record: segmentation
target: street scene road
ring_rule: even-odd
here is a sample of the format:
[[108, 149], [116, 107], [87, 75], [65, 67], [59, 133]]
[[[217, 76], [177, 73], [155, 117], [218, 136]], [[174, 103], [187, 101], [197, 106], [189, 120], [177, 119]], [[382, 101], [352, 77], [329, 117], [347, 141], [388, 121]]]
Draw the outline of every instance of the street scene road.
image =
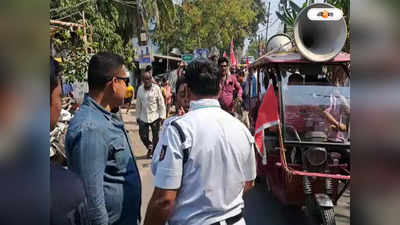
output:
[[[350, 76], [351, 72], [350, 19], [350, 1], [324, 0], [194, 0], [188, 1], [166, 0], [104, 0], [100, 1], [64, 0], [50, 0], [50, 158], [53, 177], [49, 180], [59, 187], [53, 189], [51, 216], [53, 225], [140, 225], [181, 224], [235, 224], [310, 225], [350, 225], [351, 131]], [[160, 133], [164, 120], [172, 128]], [[63, 188], [69, 190], [60, 201], [58, 193]]]
[[[261, 184], [257, 184], [248, 194], [245, 199], [245, 218], [248, 225], [309, 225], [310, 221], [309, 220], [301, 209], [280, 204], [276, 198], [272, 194], [267, 192], [266, 188]], [[136, 123], [135, 110], [130, 110], [127, 115], [126, 109], [122, 109], [122, 116], [127, 130], [128, 130], [133, 146], [133, 150], [137, 160], [137, 164], [139, 168], [142, 181], [142, 204], [141, 213], [145, 216], [146, 208], [153, 192], [153, 177], [151, 173], [151, 160], [146, 158], [146, 150], [139, 137], [138, 126]], [[335, 209], [337, 225], [343, 225], [350, 224], [350, 192], [348, 189], [339, 201]]]

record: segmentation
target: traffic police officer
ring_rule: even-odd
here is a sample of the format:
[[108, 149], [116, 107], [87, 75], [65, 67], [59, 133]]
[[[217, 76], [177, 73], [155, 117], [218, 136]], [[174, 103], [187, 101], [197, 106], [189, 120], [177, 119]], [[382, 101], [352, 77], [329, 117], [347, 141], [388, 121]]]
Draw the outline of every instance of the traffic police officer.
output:
[[243, 217], [243, 210], [244, 206], [243, 195], [253, 186], [256, 175], [256, 170], [254, 146], [254, 140], [247, 128], [238, 120], [220, 108], [217, 98], [219, 86], [218, 71], [211, 62], [205, 59], [200, 59], [189, 64], [186, 75], [191, 102], [189, 112], [183, 116], [169, 122], [154, 153], [152, 167], [155, 189], [146, 212], [145, 225], [163, 225], [167, 222], [171, 225], [194, 225], [229, 224], [241, 225], [245, 224]]

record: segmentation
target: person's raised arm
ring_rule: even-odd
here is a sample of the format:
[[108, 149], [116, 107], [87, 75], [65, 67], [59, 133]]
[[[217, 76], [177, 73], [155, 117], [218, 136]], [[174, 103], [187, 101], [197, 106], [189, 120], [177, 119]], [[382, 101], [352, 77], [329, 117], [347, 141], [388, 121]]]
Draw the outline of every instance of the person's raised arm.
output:
[[346, 131], [347, 128], [346, 125], [337, 121], [328, 110], [324, 110], [323, 109], [322, 114], [327, 120], [334, 128], [339, 130], [342, 131]]

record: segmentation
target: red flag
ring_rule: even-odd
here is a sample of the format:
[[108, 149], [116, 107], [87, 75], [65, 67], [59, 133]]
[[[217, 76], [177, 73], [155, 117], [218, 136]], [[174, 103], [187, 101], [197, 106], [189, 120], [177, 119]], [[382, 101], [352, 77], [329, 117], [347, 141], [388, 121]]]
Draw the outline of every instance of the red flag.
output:
[[258, 148], [258, 151], [261, 157], [263, 157], [263, 163], [266, 164], [266, 153], [264, 147], [264, 129], [276, 125], [278, 125], [279, 121], [278, 108], [278, 104], [277, 99], [275, 95], [273, 86], [271, 80], [268, 87], [258, 111], [256, 123], [255, 128], [255, 141]]
[[249, 67], [249, 63], [248, 56], [246, 56], [246, 66]]
[[227, 55], [225, 51], [224, 50], [223, 57], [227, 58]]
[[234, 65], [232, 66], [236, 65], [236, 61], [234, 53], [234, 50], [233, 39], [231, 40], [230, 49], [230, 61], [231, 65]]

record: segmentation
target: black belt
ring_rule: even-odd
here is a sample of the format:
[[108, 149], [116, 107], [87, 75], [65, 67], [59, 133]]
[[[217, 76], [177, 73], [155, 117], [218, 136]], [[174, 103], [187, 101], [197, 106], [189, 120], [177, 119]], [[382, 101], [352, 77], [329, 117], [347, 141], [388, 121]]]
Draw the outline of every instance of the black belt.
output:
[[[226, 222], [227, 225], [232, 225], [234, 224], [243, 218], [243, 212], [240, 212], [239, 214], [229, 218], [228, 218], [223, 221], [227, 221]], [[210, 225], [221, 225], [221, 223], [219, 222], [217, 222], [212, 224]]]

